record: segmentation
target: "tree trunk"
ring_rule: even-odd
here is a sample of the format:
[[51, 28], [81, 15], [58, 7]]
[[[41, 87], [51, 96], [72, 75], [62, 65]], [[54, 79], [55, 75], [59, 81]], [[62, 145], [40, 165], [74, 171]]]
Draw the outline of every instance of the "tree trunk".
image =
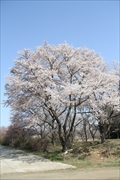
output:
[[55, 136], [52, 132], [51, 142], [54, 147], [55, 145]]
[[88, 139], [86, 129], [86, 127], [84, 130], [85, 137], [85, 141], [86, 143]]
[[60, 141], [62, 148], [62, 152], [65, 152], [67, 148], [66, 143], [63, 138], [64, 137], [60, 137]]
[[104, 143], [105, 141], [105, 135], [104, 124], [100, 122], [99, 123], [99, 129], [101, 141], [101, 143]]
[[71, 148], [71, 140], [70, 139], [71, 137], [69, 135], [65, 138], [64, 139], [62, 135], [60, 138], [60, 142], [62, 147], [62, 152], [64, 152], [68, 149]]
[[100, 134], [101, 142], [102, 143], [106, 142], [105, 141], [105, 136], [104, 132]]

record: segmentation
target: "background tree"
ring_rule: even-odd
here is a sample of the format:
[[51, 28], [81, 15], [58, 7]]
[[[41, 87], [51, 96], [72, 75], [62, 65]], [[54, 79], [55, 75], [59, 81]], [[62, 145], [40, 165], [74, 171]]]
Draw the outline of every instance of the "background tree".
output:
[[5, 136], [6, 136], [7, 131], [8, 127], [6, 127], [2, 126], [1, 128], [0, 126], [0, 144], [3, 144]]

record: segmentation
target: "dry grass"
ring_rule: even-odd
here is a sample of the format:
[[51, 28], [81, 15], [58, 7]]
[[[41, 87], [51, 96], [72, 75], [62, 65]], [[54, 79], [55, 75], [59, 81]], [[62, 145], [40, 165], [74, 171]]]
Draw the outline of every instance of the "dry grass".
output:
[[92, 167], [105, 167], [120, 166], [120, 140], [118, 139], [114, 139], [116, 140], [107, 140], [104, 144], [100, 144], [100, 142], [99, 141], [91, 142], [93, 141], [85, 142], [74, 142], [73, 147], [71, 152], [65, 153], [61, 153], [61, 149], [60, 146], [55, 146], [49, 145], [48, 149], [48, 153], [43, 153], [35, 152], [35, 154], [41, 155], [52, 160], [53, 161], [60, 161], [64, 163], [73, 165], [79, 168]]

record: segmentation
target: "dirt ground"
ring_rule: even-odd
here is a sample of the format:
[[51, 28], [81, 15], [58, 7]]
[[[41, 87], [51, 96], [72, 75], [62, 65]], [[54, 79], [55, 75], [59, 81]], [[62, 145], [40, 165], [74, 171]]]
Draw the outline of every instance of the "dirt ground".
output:
[[30, 180], [34, 179], [34, 180], [38, 179], [43, 180], [120, 180], [120, 170], [119, 166], [118, 168], [113, 167], [115, 168], [110, 167], [112, 168], [97, 168], [77, 169], [58, 170], [54, 171], [41, 172], [29, 173], [19, 173], [5, 174], [1, 175], [1, 180], [10, 179], [15, 180], [19, 179], [23, 180], [23, 179], [27, 180], [31, 179]]

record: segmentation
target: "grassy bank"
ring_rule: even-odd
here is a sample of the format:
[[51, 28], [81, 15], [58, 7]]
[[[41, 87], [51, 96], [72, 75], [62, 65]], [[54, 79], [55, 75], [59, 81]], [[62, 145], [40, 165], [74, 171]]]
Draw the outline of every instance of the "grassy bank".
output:
[[[93, 141], [86, 142], [82, 142], [80, 141], [74, 142], [72, 149], [70, 151], [63, 153], [61, 151], [61, 147], [59, 146], [53, 146], [50, 144], [47, 149], [47, 152], [45, 153], [37, 152], [32, 152], [33, 153], [44, 157], [53, 161], [57, 161], [76, 166], [77, 168], [94, 167], [116, 167], [120, 166], [120, 141], [119, 139], [115, 139], [113, 140], [108, 140], [103, 144], [102, 145], [99, 141], [91, 142]], [[27, 150], [27, 152], [31, 152], [30, 151]]]

